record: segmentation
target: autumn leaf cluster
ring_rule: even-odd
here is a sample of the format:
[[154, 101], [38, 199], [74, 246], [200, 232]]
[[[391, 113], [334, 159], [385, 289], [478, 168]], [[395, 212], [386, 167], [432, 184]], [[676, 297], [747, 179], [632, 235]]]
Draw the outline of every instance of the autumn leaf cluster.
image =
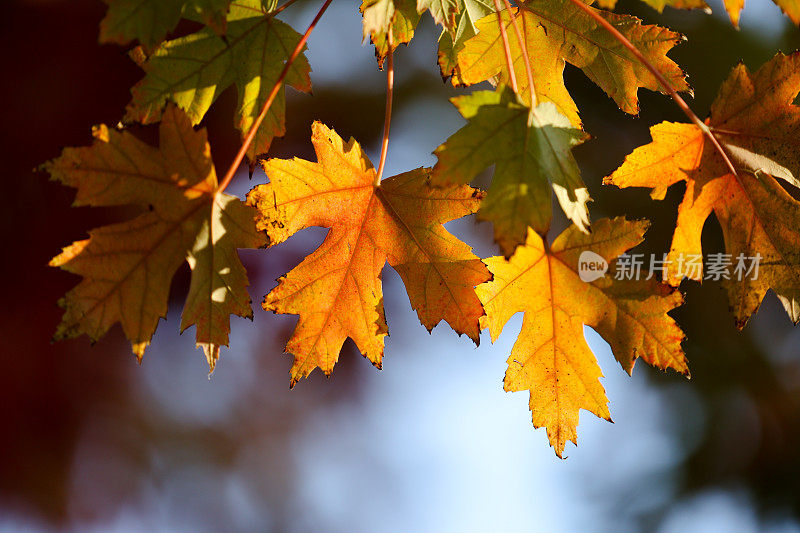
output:
[[[611, 420], [600, 368], [582, 333], [587, 325], [605, 338], [624, 371], [632, 372], [636, 359], [689, 376], [681, 329], [669, 313], [682, 304], [682, 272], [668, 267], [662, 280], [582, 279], [578, 268], [582, 253], [591, 253], [611, 265], [644, 240], [649, 222], [622, 218], [591, 220], [589, 193], [572, 149], [590, 139], [563, 76], [567, 62], [579, 69], [627, 114], [639, 114], [639, 89], [659, 91], [674, 98], [691, 120], [686, 123], [662, 123], [652, 128], [652, 142], [635, 150], [604, 182], [619, 187], [648, 187], [657, 201], [673, 183], [686, 182], [668, 258], [700, 253], [704, 223], [713, 212], [722, 227], [728, 254], [763, 257], [758, 279], [722, 280], [737, 326], [743, 327], [771, 288], [794, 322], [800, 321], [800, 206], [796, 200], [800, 165], [800, 109], [792, 103], [800, 90], [800, 54], [778, 55], [754, 73], [741, 64], [733, 69], [704, 122], [696, 118], [680, 96], [691, 91], [686, 75], [668, 54], [686, 38], [672, 30], [614, 11], [615, 0], [446, 0], [362, 0], [363, 37], [374, 45], [378, 66], [392, 72], [392, 56], [400, 45], [410, 43], [423, 16], [442, 26], [435, 60], [444, 79], [458, 88], [489, 81], [494, 88], [468, 91], [452, 99], [465, 124], [434, 150], [437, 165], [383, 178], [383, 159], [376, 169], [355, 139], [343, 140], [332, 128], [316, 121], [311, 127], [316, 160], [270, 158], [271, 140], [285, 134], [285, 86], [311, 93], [311, 67], [305, 55], [307, 37], [330, 3], [326, 1], [304, 35], [279, 18], [294, 1], [258, 0], [105, 0], [109, 8], [100, 28], [100, 41], [126, 45], [143, 72], [117, 127], [96, 126], [91, 146], [69, 149], [43, 166], [53, 179], [76, 189], [75, 205], [141, 207], [138, 217], [89, 231], [89, 238], [66, 247], [51, 263], [83, 278], [60, 302], [65, 311], [56, 340], [86, 335], [95, 341], [119, 322], [140, 361], [160, 320], [166, 316], [171, 279], [184, 261], [192, 271], [180, 330], [193, 326], [212, 371], [229, 340], [230, 316], [252, 317], [247, 275], [236, 250], [243, 248], [271, 248], [309, 226], [329, 229], [323, 243], [281, 279], [262, 301], [263, 309], [299, 317], [285, 351], [293, 356], [290, 386], [317, 368], [330, 375], [348, 337], [374, 366], [381, 368], [387, 327], [380, 273], [387, 263], [400, 275], [421, 324], [429, 331], [442, 321], [477, 344], [484, 328], [495, 341], [513, 314], [523, 313], [523, 326], [509, 355], [504, 389], [529, 392], [533, 425], [544, 428], [558, 456], [575, 441], [580, 409]], [[205, 130], [195, 128], [227, 88], [234, 87], [239, 98], [233, 120], [242, 137], [242, 156], [267, 177], [242, 200], [225, 192], [241, 158], [218, 180]], [[482, 259], [443, 225], [470, 214], [491, 224], [500, 255]], [[709, 9], [703, 0], [643, 0], [653, 8]], [[140, 140], [129, 131], [129, 125], [158, 123], [158, 147]], [[570, 226], [552, 239], [554, 206], [563, 212]], [[775, 1], [796, 24], [800, 19], [800, 6], [790, 0]], [[724, 1], [732, 23], [737, 26], [743, 0]], [[469, 184], [489, 168], [492, 182], [485, 192]], [[180, 19], [192, 21], [196, 32], [174, 35]]]

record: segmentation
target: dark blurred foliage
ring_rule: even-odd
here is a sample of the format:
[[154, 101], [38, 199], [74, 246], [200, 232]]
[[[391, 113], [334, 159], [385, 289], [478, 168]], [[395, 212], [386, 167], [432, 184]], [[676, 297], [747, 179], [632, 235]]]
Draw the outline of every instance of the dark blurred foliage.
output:
[[[681, 462], [663, 475], [675, 483], [674, 499], [640, 513], [643, 528], [652, 529], [676, 500], [714, 488], [749, 491], [764, 521], [789, 514], [800, 516], [800, 338], [774, 296], [770, 292], [759, 312], [740, 333], [734, 326], [725, 295], [715, 282], [700, 284], [684, 281], [681, 287], [688, 303], [674, 313], [688, 338], [684, 343], [692, 374], [690, 382], [650, 370], [652, 385], [666, 388], [672, 411], [669, 416], [676, 440], [680, 440], [685, 454]], [[600, 185], [600, 178], [612, 172], [633, 148], [650, 141], [648, 127], [664, 120], [688, 121], [667, 98], [641, 90], [641, 119], [623, 117], [596, 91], [586, 91], [577, 98], [587, 130], [598, 138], [578, 149], [589, 188], [595, 200], [596, 213], [648, 217], [652, 222], [642, 253], [667, 252], [684, 186], [673, 186], [664, 202], [653, 202], [644, 190], [621, 190]], [[689, 39], [670, 55], [687, 71], [696, 96], [689, 102], [698, 117], [706, 117], [719, 86], [735, 65], [743, 61], [753, 72], [779, 50], [788, 53], [800, 48], [800, 30], [786, 22], [782, 32], [771, 36], [770, 42], [757, 34], [733, 31], [726, 20], [667, 10], [662, 18], [635, 1], [620, 3], [619, 9], [684, 33]], [[706, 223], [703, 236], [704, 253], [724, 252], [721, 228], [712, 216]], [[639, 496], [654, 479], [642, 479]], [[622, 514], [631, 511], [619, 504]]]
[[[0, 279], [5, 280], [0, 318], [2, 372], [0, 376], [0, 403], [3, 412], [0, 442], [0, 508], [58, 524], [70, 521], [87, 521], [109, 515], [146, 482], [128, 477], [134, 471], [151, 472], [149, 482], [158, 483], [159, 466], [147, 463], [149, 441], [165, 442], [166, 464], [226, 465], [237, 453], [237, 446], [249, 445], [221, 432], [189, 424], [184, 427], [169, 426], [153, 405], [136, 405], [129, 378], [138, 372], [128, 344], [117, 327], [91, 349], [86, 339], [51, 344], [50, 339], [62, 314], [55, 301], [76, 283], [75, 278], [45, 266], [62, 246], [85, 236], [88, 229], [130, 215], [111, 209], [70, 209], [74, 192], [52, 183], [35, 167], [59, 154], [62, 147], [88, 145], [92, 124], [117, 124], [129, 97], [129, 89], [142, 75], [123, 48], [97, 44], [97, 29], [106, 6], [97, 0], [3, 1], [0, 25], [5, 83], [1, 84], [4, 176], [6, 204], [0, 213], [4, 259], [0, 265]], [[282, 404], [270, 395], [258, 397], [262, 390], [285, 390], [287, 361], [273, 356], [258, 361], [264, 378], [251, 395], [251, 408], [258, 406], [263, 416], [253, 423], [253, 443], [262, 435], [269, 435], [263, 456], [272, 458], [273, 468], [259, 475], [273, 484], [265, 489], [270, 510], [289, 512], [284, 500], [291, 484], [286, 465], [295, 414], [309, 409], [308, 402], [331, 405], [356, 392], [347, 377], [355, 359], [348, 345], [337, 373], [337, 387], [307, 388]], [[228, 92], [207, 120], [216, 161], [230, 161], [239, 145], [230, 119], [236, 94]], [[105, 484], [87, 489], [83, 497], [75, 491], [75, 453], [80, 440], [87, 431], [93, 433], [94, 451], [108, 462], [99, 466]], [[352, 106], [364, 99], [383, 101], [380, 94], [358, 94], [343, 87], [322, 92], [310, 108], [290, 109], [289, 116], [302, 115], [305, 130], [311, 115], [331, 115], [325, 109], [340, 109], [342, 100]], [[352, 122], [353, 132], [368, 141], [380, 128], [382, 103], [374, 105], [376, 113]], [[262, 349], [269, 354], [281, 354], [280, 341], [290, 333], [285, 325], [263, 338]], [[179, 305], [188, 287], [188, 269], [182, 269], [173, 287], [172, 305]], [[278, 272], [289, 270], [302, 257], [286, 248], [274, 268]], [[307, 151], [304, 131], [295, 142], [283, 141], [282, 150], [289, 154]], [[200, 457], [180, 457], [189, 441]], [[144, 138], [155, 139], [155, 128], [136, 129]], [[247, 265], [254, 279], [262, 266], [252, 259]], [[241, 428], [249, 412], [228, 422]], [[285, 517], [271, 516], [278, 528]]]
[[[222, 424], [180, 423], [160, 412], [159, 402], [136, 404], [142, 379], [118, 327], [90, 350], [85, 339], [50, 345], [49, 339], [62, 314], [54, 303], [77, 279], [45, 266], [61, 247], [84, 235], [87, 229], [121, 216], [110, 210], [69, 209], [73, 192], [48, 182], [34, 167], [57, 155], [62, 147], [87, 144], [91, 124], [117, 122], [140, 72], [121, 47], [97, 45], [97, 26], [106, 8], [99, 0], [5, 0], [0, 21], [5, 81], [1, 85], [5, 206], [0, 215], [5, 260], [0, 264], [4, 304], [0, 307], [2, 436], [0, 440], [0, 508], [57, 526], [95, 520], [111, 514], [146, 484], [159, 485], [183, 463], [220, 472], [242, 468], [238, 458], [251, 452], [263, 455], [262, 469], [243, 473], [268, 510], [273, 529], [282, 530], [294, 511], [288, 500], [292, 485], [291, 448], [301, 415], [359, 400], [358, 380], [352, 378], [354, 365], [363, 363], [349, 344], [337, 367], [335, 387], [315, 374], [308, 384], [289, 395], [285, 390], [288, 358], [278, 356], [292, 320], [256, 336], [258, 379], [230, 386], [244, 388], [245, 404]], [[622, 513], [632, 514], [645, 530], [655, 528], [671, 504], [706, 489], [747, 490], [765, 520], [776, 514], [800, 512], [800, 339], [772, 295], [744, 331], [736, 331], [722, 291], [714, 284], [684, 284], [687, 304], [675, 314], [688, 336], [685, 345], [693, 375], [689, 382], [675, 375], [652, 372], [651, 386], [664, 389], [666, 419], [683, 454], [659, 479], [634, 479], [603, 494]], [[641, 117], [627, 117], [577, 70], [568, 66], [566, 79], [594, 139], [576, 150], [593, 199], [593, 217], [622, 214], [653, 220], [644, 252], [666, 251], [682, 191], [677, 185], [663, 202], [653, 202], [645, 192], [602, 187], [601, 182], [634, 147], [649, 141], [648, 126], [664, 120], [685, 120], [666, 96], [641, 90]], [[772, 56], [776, 47], [788, 53], [800, 45], [800, 31], [788, 25], [771, 40], [731, 28], [727, 21], [697, 13], [668, 11], [662, 16], [633, 0], [620, 2], [619, 9], [668, 26], [690, 36], [672, 55], [687, 70], [696, 94], [691, 104], [700, 117], [706, 114], [720, 84], [738, 60], [755, 69]], [[314, 97], [290, 97], [288, 136], [274, 144], [273, 155], [312, 157], [307, 137], [310, 122], [316, 118], [332, 125], [344, 136], [354, 135], [366, 147], [376, 147], [383, 120], [383, 87], [351, 82], [315, 86]], [[434, 62], [434, 50], [418, 47], [398, 52], [398, 110], [422, 98], [452, 95], [432, 69], [421, 70], [403, 54], [425, 54]], [[232, 159], [238, 138], [230, 122], [236, 95], [229, 90], [206, 118], [217, 166]], [[284, 246], [266, 262], [252, 252], [244, 256], [260, 295], [271, 286], [270, 279], [292, 267], [302, 256], [303, 247]], [[230, 525], [225, 511], [215, 507], [217, 486], [207, 486], [190, 478], [184, 481], [191, 505], [211, 530]], [[648, 484], [665, 482], [675, 487], [669, 499], [654, 505], [626, 505], [648, 491]], [[713, 219], [708, 222], [703, 242], [708, 252], [722, 251], [721, 232]], [[186, 270], [175, 281], [173, 303], [178, 306], [187, 284]], [[420, 33], [432, 43], [435, 29], [427, 23]], [[162, 386], [175, 386], [175, 378], [165, 375]], [[97, 459], [77, 461], [78, 450]], [[139, 128], [140, 134], [153, 138], [152, 128]], [[88, 476], [75, 468], [97, 469]], [[203, 359], [196, 353], [176, 356]]]

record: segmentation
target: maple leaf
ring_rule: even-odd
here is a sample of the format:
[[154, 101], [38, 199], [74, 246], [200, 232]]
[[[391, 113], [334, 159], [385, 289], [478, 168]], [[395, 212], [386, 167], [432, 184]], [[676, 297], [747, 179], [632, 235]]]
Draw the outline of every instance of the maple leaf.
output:
[[494, 13], [495, 9], [492, 0], [459, 0], [459, 9], [453, 31], [443, 31], [439, 38], [438, 61], [443, 79], [452, 75], [458, 68], [458, 56], [467, 41], [479, 33], [475, 23], [489, 13]]
[[428, 10], [436, 23], [443, 26], [447, 30], [453, 30], [455, 27], [455, 18], [459, 8], [459, 0], [417, 0], [417, 11], [421, 13]]
[[360, 10], [363, 15], [363, 33], [365, 40], [368, 36], [376, 47], [376, 57], [381, 66], [389, 50], [389, 41], [388, 36], [391, 29], [392, 35], [392, 50], [396, 49], [399, 45], [410, 42], [414, 35], [415, 29], [420, 19], [420, 15], [417, 11], [415, 0], [363, 0]]
[[55, 335], [56, 340], [88, 335], [95, 342], [119, 321], [140, 361], [160, 319], [166, 316], [171, 279], [180, 265], [187, 260], [192, 271], [189, 291], [184, 309], [181, 331], [195, 324], [197, 346], [203, 348], [212, 372], [222, 345], [229, 345], [229, 314], [252, 318], [246, 273], [236, 253], [236, 248], [254, 248], [266, 245], [265, 235], [255, 230], [255, 210], [235, 197], [217, 191], [217, 180], [205, 131], [194, 131], [186, 115], [173, 106], [169, 106], [160, 125], [160, 148], [154, 148], [125, 131], [120, 132], [101, 126], [95, 128], [93, 146], [65, 149], [60, 157], [44, 165], [54, 180], [77, 189], [75, 206], [140, 205], [151, 209], [131, 220], [91, 230], [89, 239], [75, 242], [49, 263], [80, 276], [84, 279], [60, 301], [65, 313]]
[[506, 391], [529, 391], [533, 426], [546, 427], [548, 437], [558, 456], [562, 457], [567, 440], [577, 444], [577, 427], [580, 409], [585, 409], [604, 419], [610, 420], [607, 397], [600, 381], [601, 371], [583, 336], [583, 325], [590, 326], [607, 341], [620, 364], [630, 375], [637, 357], [661, 369], [671, 368], [688, 376], [688, 367], [680, 345], [683, 338], [681, 330], [667, 313], [682, 303], [682, 294], [654, 280], [620, 281], [605, 276], [588, 283], [581, 280], [578, 263], [588, 254], [591, 260], [611, 262], [622, 253], [640, 243], [648, 226], [648, 221], [627, 221], [621, 218], [596, 220], [591, 235], [586, 235], [573, 226], [565, 230], [549, 247], [534, 231], [529, 231], [527, 243], [519, 247], [511, 258], [495, 257], [485, 260], [495, 279], [477, 287], [476, 291], [487, 313], [481, 320], [481, 326], [490, 330], [492, 341], [496, 341], [510, 318], [519, 311], [524, 313], [522, 328], [509, 357], [503, 386]]
[[311, 226], [328, 227], [330, 231], [321, 246], [279, 281], [279, 285], [265, 297], [263, 307], [274, 312], [301, 315], [298, 324], [286, 347], [295, 357], [291, 372], [291, 386], [318, 367], [330, 375], [346, 337], [352, 338], [361, 352], [375, 365], [380, 367], [387, 328], [384, 316], [380, 272], [387, 261], [401, 276], [413, 307], [422, 323], [429, 331], [443, 319], [457, 332], [466, 334], [477, 343], [482, 309], [473, 288], [490, 278], [488, 271], [467, 245], [446, 231], [441, 224], [476, 211], [482, 194], [469, 186], [453, 186], [439, 190], [428, 185], [428, 169], [418, 169], [386, 179], [376, 186], [376, 172], [355, 140], [345, 143], [334, 131], [319, 123], [314, 123], [312, 139], [319, 162], [273, 159], [262, 163], [271, 183], [255, 187], [248, 195], [248, 202], [259, 210], [257, 227], [267, 232], [271, 243], [279, 243], [298, 231]]
[[564, 212], [583, 231], [588, 231], [588, 211], [586, 204], [590, 199], [571, 149], [586, 138], [585, 133], [573, 127], [551, 102], [545, 102], [532, 109], [526, 106], [510, 88], [500, 86], [497, 91], [479, 91], [450, 100], [469, 122], [433, 152], [438, 158], [431, 180], [436, 186], [451, 183], [467, 183], [494, 163], [495, 169], [491, 187], [478, 212], [478, 218], [493, 222], [495, 239], [506, 256], [510, 256], [516, 246], [526, 241], [528, 226], [543, 234], [547, 232], [551, 218], [551, 190], [555, 194]]
[[[579, 68], [611, 97], [624, 112], [638, 114], [638, 87], [664, 92], [658, 81], [646, 67], [604, 28], [568, 0], [534, 0], [524, 3], [515, 13], [530, 59], [537, 101], [551, 101], [576, 127], [580, 125], [577, 108], [564, 84], [563, 72], [566, 61]], [[451, 79], [454, 85], [470, 85], [497, 77], [500, 83], [509, 84], [510, 78], [496, 13], [483, 18], [476, 23], [479, 33], [465, 42], [462, 50], [458, 52], [456, 76]], [[666, 55], [683, 37], [679, 34], [655, 25], [642, 25], [638, 18], [596, 10], [599, 14], [626, 36], [665, 77], [677, 91], [690, 91], [684, 72]], [[508, 38], [519, 91], [525, 101], [530, 101], [528, 81], [525, 75], [524, 57], [516, 38]], [[515, 35], [507, 9], [501, 14], [509, 36]], [[585, 0], [588, 5], [593, 0]]]
[[[234, 123], [244, 137], [257, 117], [268, 95], [277, 81], [289, 56], [302, 37], [289, 26], [276, 18], [261, 12], [261, 3], [257, 0], [239, 0], [231, 5], [227, 20], [227, 31], [224, 39], [208, 28], [184, 37], [164, 42], [142, 66], [147, 76], [132, 88], [132, 100], [128, 105], [126, 118], [147, 124], [159, 121], [166, 102], [172, 101], [186, 111], [193, 124], [198, 124], [219, 95], [231, 85], [237, 85], [239, 100]], [[267, 152], [272, 139], [285, 134], [285, 94], [282, 86], [252, 143], [247, 154], [251, 161], [258, 155]], [[302, 53], [291, 66], [284, 83], [307, 93], [311, 89], [310, 66]]]
[[224, 33], [227, 13], [231, 0], [104, 0], [109, 6], [107, 13], [100, 25], [100, 42], [105, 43], [111, 42], [124, 45], [136, 40], [147, 48], [151, 48], [163, 41], [167, 34], [174, 29], [183, 13], [190, 17], [194, 16], [220, 33]]
[[426, 10], [430, 12], [436, 23], [444, 26], [444, 33], [448, 33], [455, 31], [456, 25], [456, 14], [463, 5], [464, 1], [474, 4], [484, 0], [363, 0], [359, 10], [363, 15], [363, 35], [365, 39], [369, 37], [376, 48], [376, 56], [381, 66], [389, 50], [388, 39], [391, 30], [393, 51], [401, 44], [405, 44], [411, 41], [421, 16]]
[[[773, 0], [774, 3], [779, 6], [784, 13], [796, 24], [800, 24], [800, 1], [796, 0]], [[738, 28], [740, 16], [742, 10], [745, 4], [745, 0], [724, 0], [724, 5], [727, 12], [733, 25]]]
[[688, 256], [702, 254], [701, 235], [705, 221], [713, 211], [722, 227], [726, 248], [736, 264], [737, 257], [762, 257], [757, 279], [723, 280], [738, 327], [742, 327], [757, 310], [767, 290], [775, 290], [794, 323], [800, 321], [800, 204], [781, 187], [775, 177], [797, 187], [800, 170], [800, 107], [791, 105], [800, 90], [800, 52], [789, 56], [777, 55], [752, 75], [744, 65], [737, 66], [722, 86], [706, 122], [739, 170], [736, 175], [729, 172], [722, 159], [698, 127], [691, 124], [664, 123], [651, 127], [652, 143], [638, 148], [626, 158], [625, 163], [604, 181], [621, 187], [650, 187], [654, 199], [663, 199], [668, 186], [686, 180], [686, 193], [679, 208], [677, 224], [673, 238], [665, 280], [676, 286], [686, 274], [692, 279], [703, 281], [703, 268], [681, 272], [680, 261]]
[[[677, 9], [703, 9], [710, 12], [710, 9], [704, 0], [641, 0], [645, 3], [655, 9], [660, 13], [664, 10], [665, 7], [671, 7]], [[598, 0], [598, 5], [605, 9], [614, 9], [617, 3], [617, 0]]]

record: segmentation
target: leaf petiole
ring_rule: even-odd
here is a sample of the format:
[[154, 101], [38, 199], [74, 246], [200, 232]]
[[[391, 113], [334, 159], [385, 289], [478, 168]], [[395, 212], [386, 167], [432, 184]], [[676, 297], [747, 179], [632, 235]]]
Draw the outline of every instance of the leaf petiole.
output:
[[518, 25], [516, 15], [513, 11], [509, 0], [503, 0], [510, 17], [522, 54], [524, 62], [530, 95], [530, 102], [531, 108], [535, 108], [537, 104], [537, 100], [533, 75], [526, 44]]
[[387, 60], [387, 83], [386, 96], [385, 119], [380, 158], [379, 165], [375, 180], [375, 186], [378, 187], [381, 182], [387, 156], [393, 101], [394, 72], [393, 57], [393, 38], [392, 29], [390, 26], [387, 36], [388, 49]]
[[616, 28], [587, 4], [580, 0], [569, 0], [573, 5], [588, 15], [605, 29], [640, 61], [653, 75], [659, 83], [684, 113], [701, 131], [705, 135], [722, 158], [726, 165], [733, 175], [738, 176], [738, 173], [727, 154], [711, 130], [691, 109], [686, 102], [658, 69]]
[[511, 51], [505, 26], [502, 19], [502, 7], [499, 0], [494, 0], [495, 7], [499, 28], [503, 43], [506, 60], [509, 72], [510, 84], [512, 89], [515, 93], [519, 92]]
[[[217, 194], [222, 193], [228, 187], [254, 139], [257, 132], [282, 86], [284, 81], [288, 74], [292, 64], [300, 54], [314, 28], [333, 0], [326, 0], [310, 24], [308, 28], [293, 50], [284, 67], [263, 105], [259, 114], [253, 123], [243, 143], [226, 173], [224, 177], [217, 188]], [[291, 0], [278, 9], [286, 8], [294, 0]]]

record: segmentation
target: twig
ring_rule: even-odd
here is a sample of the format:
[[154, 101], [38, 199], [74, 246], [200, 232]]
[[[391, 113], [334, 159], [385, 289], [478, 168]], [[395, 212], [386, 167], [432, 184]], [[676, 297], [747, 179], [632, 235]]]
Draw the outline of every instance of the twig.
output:
[[393, 55], [393, 38], [391, 26], [389, 29], [387, 42], [388, 46], [387, 65], [387, 83], [386, 96], [385, 119], [381, 150], [380, 160], [375, 182], [376, 187], [380, 185], [387, 157], [393, 101], [394, 74]]
[[332, 1], [333, 0], [326, 0], [287, 60], [282, 71], [263, 105], [259, 114], [252, 125], [245, 138], [241, 147], [227, 171], [224, 178], [220, 183], [217, 189], [218, 193], [224, 191], [232, 180], [238, 168], [245, 156], [257, 132], [273, 102], [283, 85], [283, 83], [288, 74], [292, 64], [300, 54], [314, 28]]
[[515, 93], [518, 93], [518, 86], [517, 82], [508, 38], [502, 18], [502, 8], [500, 4], [500, 0], [494, 0], [495, 8], [498, 20], [499, 28], [504, 47], [506, 60], [509, 71], [510, 83], [512, 88]]
[[522, 54], [527, 76], [530, 95], [531, 107], [534, 108], [537, 104], [537, 97], [535, 91], [535, 87], [531, 64], [528, 54], [526, 44], [517, 22], [516, 15], [513, 11], [509, 0], [503, 0], [510, 17]]
[[730, 159], [711, 130], [691, 109], [685, 101], [665, 77], [625, 36], [587, 4], [579, 0], [568, 0], [574, 5], [588, 15], [607, 30], [618, 41], [634, 55], [656, 78], [659, 83], [667, 92], [685, 114], [701, 131], [707, 137], [723, 159], [726, 165], [733, 175], [739, 176]]

